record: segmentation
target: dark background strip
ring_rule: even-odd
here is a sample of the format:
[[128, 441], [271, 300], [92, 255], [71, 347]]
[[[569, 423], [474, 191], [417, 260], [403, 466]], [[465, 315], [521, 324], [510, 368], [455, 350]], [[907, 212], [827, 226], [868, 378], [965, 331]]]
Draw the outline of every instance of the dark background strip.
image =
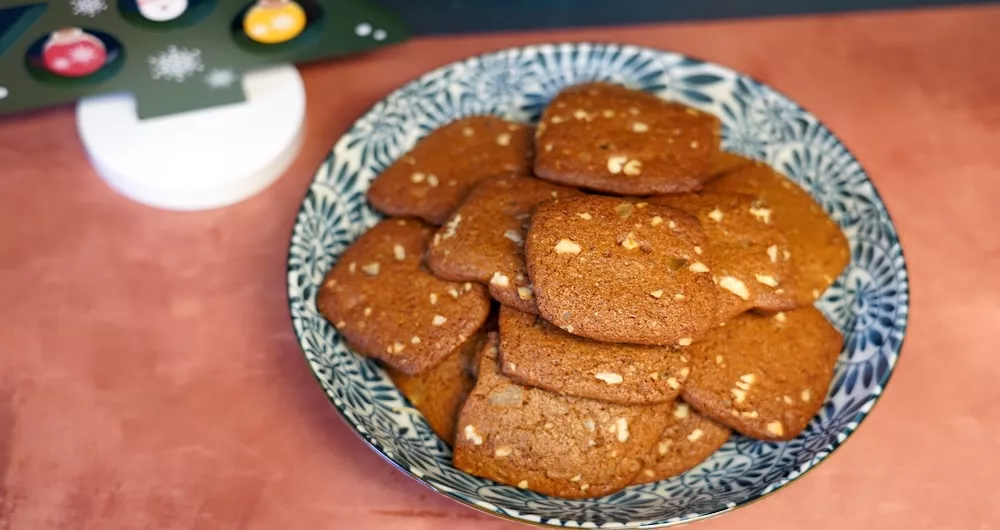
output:
[[979, 0], [813, 0], [806, 1], [786, 0], [693, 0], [683, 1], [661, 0], [375, 0], [398, 14], [409, 24], [414, 34], [446, 34], [570, 27], [651, 23], [655, 22], [795, 15], [940, 6], [949, 6], [998, 3]]

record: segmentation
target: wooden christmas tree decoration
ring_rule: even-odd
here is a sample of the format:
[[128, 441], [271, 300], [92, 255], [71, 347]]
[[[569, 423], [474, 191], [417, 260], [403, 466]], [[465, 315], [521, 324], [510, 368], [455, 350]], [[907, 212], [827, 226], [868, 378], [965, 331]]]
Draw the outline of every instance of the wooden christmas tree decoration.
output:
[[246, 72], [273, 65], [305, 62], [373, 49], [407, 39], [406, 27], [395, 17], [366, 0], [61, 0], [27, 3], [23, 0], [0, 0], [0, 115], [59, 104], [98, 94], [129, 92], [135, 95], [137, 116], [147, 118], [245, 101], [241, 79]]

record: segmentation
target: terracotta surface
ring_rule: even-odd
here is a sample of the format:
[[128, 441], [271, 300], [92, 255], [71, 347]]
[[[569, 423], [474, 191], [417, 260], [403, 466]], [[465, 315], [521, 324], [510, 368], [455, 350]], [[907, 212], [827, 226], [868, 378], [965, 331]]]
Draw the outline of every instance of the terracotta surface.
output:
[[842, 528], [981, 529], [1000, 527], [996, 480], [1000, 442], [1000, 301], [1000, 217], [996, 203], [1000, 195], [1000, 7], [694, 24], [530, 34], [425, 39], [369, 56], [305, 68], [310, 116], [308, 145], [289, 174], [266, 192], [233, 208], [201, 213], [174, 213], [147, 209], [113, 193], [91, 172], [77, 139], [72, 111], [68, 107], [0, 122], [0, 525], [1, 529], [458, 528], [495, 529], [516, 527], [437, 496], [382, 461], [340, 421], [306, 368], [292, 332], [285, 302], [284, 260], [293, 217], [312, 173], [330, 145], [363, 110], [402, 82], [440, 64], [471, 54], [517, 44], [576, 39], [623, 41], [678, 50], [735, 67], [774, 85], [816, 113], [853, 149], [880, 189], [901, 232], [912, 280], [912, 316], [904, 354], [884, 398], [858, 433], [830, 461], [772, 498], [694, 528], [838, 529]]

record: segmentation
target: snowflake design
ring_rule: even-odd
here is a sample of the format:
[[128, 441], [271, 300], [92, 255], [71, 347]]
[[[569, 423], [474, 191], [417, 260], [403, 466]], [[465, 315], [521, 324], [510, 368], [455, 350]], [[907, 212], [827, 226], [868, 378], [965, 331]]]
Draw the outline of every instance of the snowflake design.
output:
[[75, 46], [69, 51], [69, 55], [72, 62], [83, 63], [90, 63], [98, 56], [94, 49], [86, 46]]
[[231, 87], [238, 77], [232, 69], [214, 69], [204, 76], [205, 83], [212, 89], [223, 89]]
[[151, 67], [151, 75], [153, 79], [163, 79], [181, 83], [196, 73], [204, 70], [204, 65], [201, 59], [201, 49], [190, 49], [169, 45], [166, 50], [147, 59]]
[[109, 8], [106, 0], [71, 0], [72, 14], [80, 16], [84, 16], [92, 18]]

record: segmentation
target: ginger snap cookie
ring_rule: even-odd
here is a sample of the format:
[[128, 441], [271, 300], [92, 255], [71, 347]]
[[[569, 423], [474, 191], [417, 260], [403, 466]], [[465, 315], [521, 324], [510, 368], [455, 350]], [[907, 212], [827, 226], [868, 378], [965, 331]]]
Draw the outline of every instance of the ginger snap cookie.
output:
[[587, 196], [543, 204], [535, 211], [526, 241], [526, 260], [541, 316], [567, 332], [600, 341], [653, 345], [688, 345], [703, 332], [717, 323], [717, 290], [712, 278], [712, 263], [705, 252], [707, 241], [697, 219], [677, 209], [645, 202], [599, 196]]
[[836, 361], [842, 347], [842, 337], [818, 309], [809, 306], [795, 310], [767, 315], [744, 313], [709, 332], [685, 351], [691, 358], [691, 374], [682, 392], [683, 399], [701, 413], [749, 437], [767, 440], [788, 440], [796, 437], [821, 408], [833, 376]]
[[368, 199], [377, 210], [392, 216], [415, 216], [437, 225], [443, 224], [466, 196], [473, 185], [490, 176], [509, 174], [524, 174], [530, 171], [532, 156], [532, 131], [530, 127], [489, 116], [478, 116], [458, 120], [433, 131], [417, 143], [415, 147], [392, 164], [373, 181], [368, 192]]
[[386, 219], [362, 235], [342, 253], [337, 263], [328, 273], [317, 296], [317, 308], [360, 354], [382, 360], [390, 367], [411, 375], [433, 367], [480, 329], [489, 314], [490, 302], [485, 288], [479, 284], [450, 282], [439, 279], [421, 269], [422, 257], [432, 236], [432, 227], [416, 219]]
[[535, 174], [548, 180], [610, 193], [636, 195], [685, 192], [697, 189], [710, 177], [711, 158], [719, 149], [720, 122], [716, 117], [682, 105], [661, 99], [654, 95], [606, 83], [588, 83], [567, 88], [557, 95], [543, 113], [536, 132]]
[[687, 403], [676, 401], [667, 423], [659, 439], [650, 450], [644, 468], [637, 476], [634, 483], [639, 484], [659, 481], [678, 475], [698, 465], [724, 445], [731, 435], [730, 429], [697, 413]]
[[794, 294], [794, 267], [786, 256], [789, 252], [789, 242], [773, 223], [766, 222], [758, 212], [766, 207], [750, 195], [716, 192], [703, 192], [698, 194], [685, 194], [650, 197], [649, 202], [674, 207], [698, 217], [708, 241], [708, 250], [711, 255], [714, 275], [720, 290], [718, 311], [720, 321], [724, 321], [753, 307], [769, 311], [791, 310], [797, 306]]
[[500, 366], [503, 374], [520, 384], [541, 388], [563, 395], [583, 397], [621, 404], [649, 404], [671, 401], [680, 395], [680, 390], [690, 371], [685, 354], [664, 346], [645, 346], [599, 342], [567, 333], [536, 316], [505, 307], [500, 310]]
[[639, 471], [649, 449], [659, 439], [671, 410], [671, 404], [640, 406], [617, 405], [589, 399], [561, 396], [545, 390], [518, 385], [499, 372], [495, 344], [489, 345], [479, 370], [479, 379], [460, 412], [454, 449], [454, 465], [463, 471], [504, 484], [564, 498], [598, 497], [615, 492], [630, 484]]
[[453, 443], [458, 412], [476, 382], [469, 369], [471, 364], [487, 339], [486, 332], [479, 331], [435, 366], [418, 374], [410, 375], [391, 368], [387, 369], [389, 376], [400, 391], [423, 416], [433, 431], [449, 445]]
[[795, 295], [800, 305], [810, 304], [821, 296], [843, 271], [850, 261], [850, 251], [846, 238], [840, 228], [822, 209], [805, 190], [765, 164], [755, 163], [729, 172], [707, 184], [705, 189], [711, 191], [744, 193], [758, 197], [768, 206], [757, 209], [757, 215], [765, 222], [774, 224], [786, 237], [789, 243], [788, 257], [792, 258], [796, 271], [796, 284]]
[[536, 206], [542, 202], [581, 195], [580, 191], [526, 176], [502, 176], [487, 179], [476, 185], [459, 208], [435, 235], [426, 257], [427, 265], [434, 274], [441, 278], [456, 281], [474, 281], [488, 284], [491, 295], [501, 303], [528, 312], [537, 313], [532, 286], [528, 278], [524, 258], [524, 243], [525, 227]]

